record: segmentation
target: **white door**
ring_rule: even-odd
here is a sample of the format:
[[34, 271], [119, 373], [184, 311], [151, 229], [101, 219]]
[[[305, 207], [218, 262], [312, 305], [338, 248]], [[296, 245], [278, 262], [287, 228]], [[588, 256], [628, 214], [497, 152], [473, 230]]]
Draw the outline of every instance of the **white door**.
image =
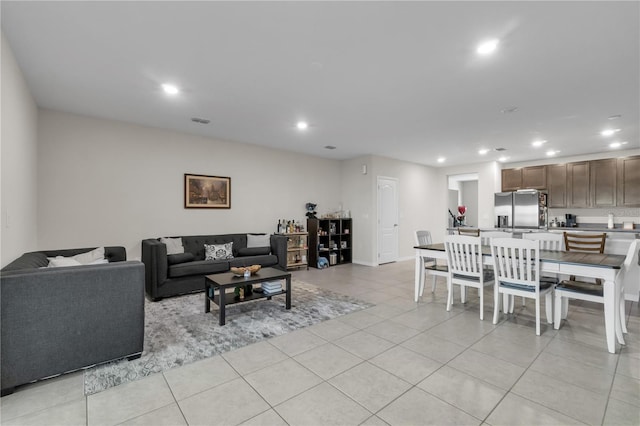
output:
[[397, 180], [392, 178], [378, 177], [378, 189], [377, 193], [378, 207], [378, 264], [382, 264], [397, 261], [398, 257], [398, 209]]

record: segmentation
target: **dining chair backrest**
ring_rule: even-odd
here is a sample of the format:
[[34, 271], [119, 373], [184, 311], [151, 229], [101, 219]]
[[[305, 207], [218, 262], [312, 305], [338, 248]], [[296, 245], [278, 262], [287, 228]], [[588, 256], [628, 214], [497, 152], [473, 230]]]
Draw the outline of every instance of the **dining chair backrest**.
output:
[[482, 244], [485, 245], [489, 245], [490, 243], [490, 239], [493, 238], [512, 238], [513, 234], [508, 232], [502, 231], [483, 231], [479, 234], [482, 240]]
[[627, 252], [624, 263], [621, 269], [620, 278], [626, 289], [627, 287], [628, 282], [630, 287], [632, 282], [637, 288], [637, 284], [640, 280], [640, 262], [639, 258], [640, 246], [640, 239], [633, 239]]
[[458, 235], [477, 237], [480, 235], [480, 230], [475, 228], [463, 228], [459, 227], [458, 230]]
[[589, 252], [604, 253], [604, 250], [606, 238], [606, 233], [596, 234], [572, 233], [564, 232], [565, 251]]
[[493, 259], [495, 279], [505, 284], [512, 286], [517, 286], [532, 287], [539, 291], [540, 274], [540, 246], [539, 241], [535, 240], [521, 239], [504, 239], [494, 238], [491, 242], [491, 251]]
[[481, 237], [475, 237], [459, 235], [445, 236], [444, 242], [448, 265], [450, 274], [455, 275], [462, 275], [472, 277], [482, 277], [483, 271], [481, 241]]
[[432, 244], [432, 240], [431, 236], [430, 231], [422, 230], [418, 230], [416, 231], [415, 232], [415, 242], [417, 246], [421, 246], [428, 245]]
[[540, 250], [559, 251], [564, 251], [564, 235], [559, 233], [542, 233], [532, 232], [530, 233], [524, 233], [522, 236], [523, 239], [534, 240], [540, 241]]

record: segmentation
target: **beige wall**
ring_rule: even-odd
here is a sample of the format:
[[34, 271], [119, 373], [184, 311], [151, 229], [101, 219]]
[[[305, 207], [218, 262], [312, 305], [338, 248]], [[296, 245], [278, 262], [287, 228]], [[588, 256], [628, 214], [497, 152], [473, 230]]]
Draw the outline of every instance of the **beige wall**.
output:
[[9, 45], [2, 33], [1, 38], [1, 134], [0, 145], [1, 167], [1, 219], [0, 224], [1, 245], [0, 260], [3, 267], [25, 252], [37, 249], [37, 122], [37, 107]]
[[[274, 232], [279, 218], [305, 220], [305, 202], [317, 202], [319, 214], [334, 210], [341, 204], [340, 162], [245, 144], [227, 142], [119, 122], [85, 117], [51, 110], [40, 110], [39, 118], [38, 193], [38, 245], [39, 249], [108, 245], [124, 245], [130, 258], [139, 258], [142, 239], [165, 236], [253, 232]], [[225, 176], [231, 177], [231, 209], [184, 209], [183, 173]]]

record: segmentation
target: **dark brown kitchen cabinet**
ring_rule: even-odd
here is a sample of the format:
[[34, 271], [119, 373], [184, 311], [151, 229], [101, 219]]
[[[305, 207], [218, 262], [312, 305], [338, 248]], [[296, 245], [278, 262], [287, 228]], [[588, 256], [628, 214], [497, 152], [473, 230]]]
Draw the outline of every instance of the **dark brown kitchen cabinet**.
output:
[[516, 169], [502, 169], [502, 192], [515, 191], [522, 188], [522, 171], [521, 167]]
[[586, 208], [590, 207], [590, 164], [587, 160], [583, 162], [569, 163], [567, 166], [567, 208]]
[[624, 207], [640, 207], [640, 156], [631, 156], [633, 157], [619, 158], [617, 164], [617, 206]]
[[547, 183], [546, 166], [534, 166], [526, 167], [522, 168], [522, 189], [547, 189]]
[[603, 159], [591, 161], [589, 165], [590, 171], [590, 193], [591, 207], [612, 207], [616, 206], [617, 187], [616, 188], [617, 172], [617, 159]]
[[567, 205], [567, 164], [556, 164], [554, 165], [548, 165], [546, 169], [547, 175], [548, 205], [549, 208], [565, 208]]

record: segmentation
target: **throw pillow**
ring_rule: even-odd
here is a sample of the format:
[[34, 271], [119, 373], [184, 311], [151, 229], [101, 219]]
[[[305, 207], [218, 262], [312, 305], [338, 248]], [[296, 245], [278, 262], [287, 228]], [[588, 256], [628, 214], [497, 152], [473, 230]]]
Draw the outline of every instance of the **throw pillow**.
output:
[[205, 260], [218, 260], [229, 259], [233, 258], [233, 250], [232, 252], [233, 241], [225, 244], [216, 244], [210, 245], [206, 244], [204, 245], [205, 251]]
[[238, 251], [238, 255], [241, 256], [250, 256], [265, 255], [269, 255], [271, 251], [270, 247], [250, 247], [252, 248], [246, 247], [248, 248], [240, 248]]
[[177, 253], [179, 254], [175, 254], [169, 255], [167, 256], [168, 264], [171, 265], [184, 263], [189, 262], [195, 260], [195, 256], [191, 253]]
[[80, 266], [83, 264], [78, 261], [72, 258], [69, 258], [61, 256], [58, 256], [54, 258], [49, 258], [49, 263], [48, 267], [59, 267], [76, 266]]
[[261, 235], [247, 234], [247, 248], [260, 247], [270, 246], [270, 235]]
[[100, 247], [88, 252], [79, 254], [71, 257], [70, 258], [75, 260], [84, 265], [91, 264], [96, 261], [100, 260], [105, 259], [105, 251], [104, 247]]
[[167, 255], [177, 254], [184, 253], [184, 249], [182, 241], [182, 238], [169, 238], [161, 237], [160, 242], [165, 244], [167, 248]]

